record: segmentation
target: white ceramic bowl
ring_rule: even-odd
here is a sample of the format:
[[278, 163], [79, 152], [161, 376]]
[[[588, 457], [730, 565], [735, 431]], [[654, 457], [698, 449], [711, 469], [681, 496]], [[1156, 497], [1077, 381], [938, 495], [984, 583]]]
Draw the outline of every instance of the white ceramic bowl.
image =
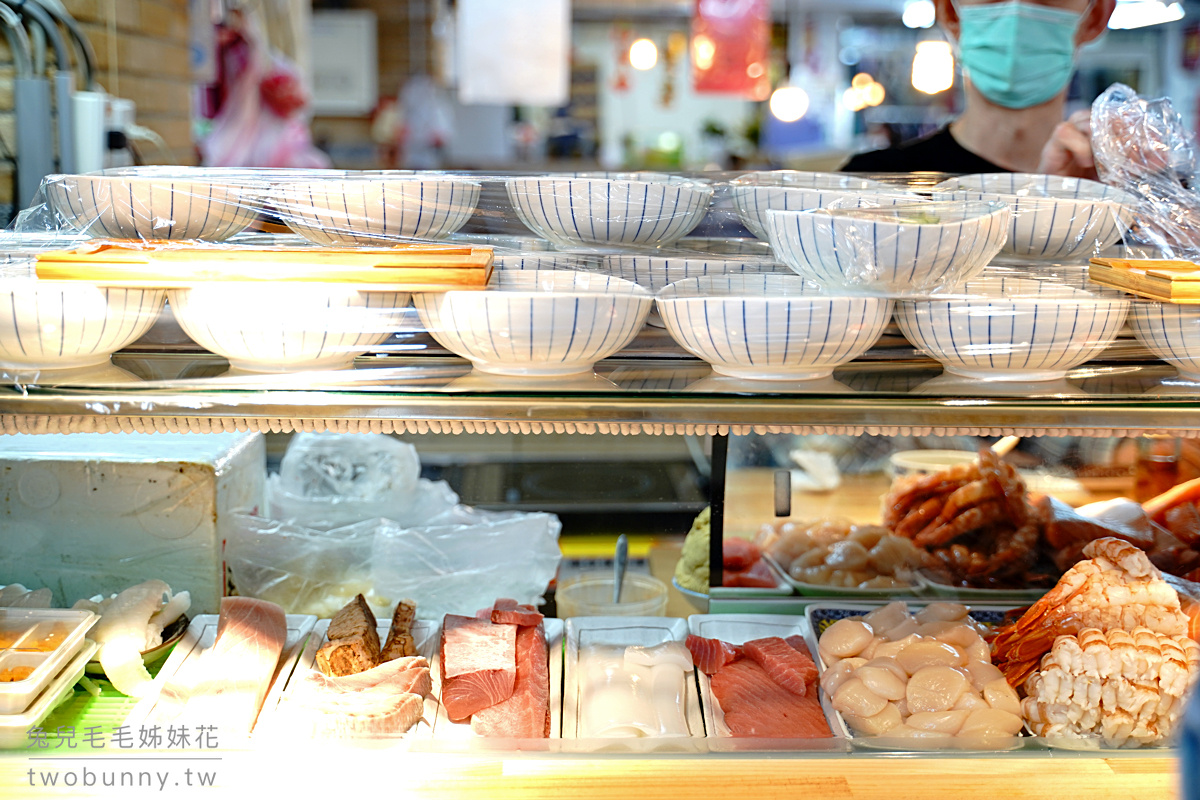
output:
[[769, 210], [789, 210], [798, 211], [822, 208], [835, 203], [840, 207], [863, 204], [880, 206], [921, 201], [920, 196], [877, 181], [845, 174], [781, 170], [747, 173], [730, 182], [730, 196], [742, 223], [760, 240], [769, 242], [768, 225], [765, 213]]
[[456, 291], [414, 294], [414, 304], [426, 329], [444, 347], [470, 361], [480, 371], [504, 375], [566, 375], [589, 371], [595, 362], [616, 353], [632, 341], [645, 322], [654, 297], [636, 284], [603, 274], [562, 270], [544, 271], [495, 271], [487, 291]]
[[190, 288], [168, 290], [169, 303], [182, 329], [202, 347], [229, 360], [234, 369], [252, 372], [286, 372], [309, 369], [334, 369], [352, 366], [353, 359], [387, 340], [402, 324], [403, 309], [409, 302], [408, 292], [361, 291], [345, 284], [254, 284], [213, 282]]
[[680, 346], [710, 364], [715, 373], [740, 378], [763, 380], [809, 380], [828, 377], [834, 369], [860, 356], [879, 339], [892, 313], [892, 301], [882, 297], [846, 296], [822, 289], [794, 275], [740, 274], [692, 278], [673, 283], [657, 294], [656, 303], [666, 329]]
[[0, 278], [0, 303], [6, 312], [0, 315], [0, 367], [15, 369], [70, 369], [106, 364], [112, 354], [140, 338], [154, 323], [163, 308], [166, 291], [100, 287], [80, 281], [53, 281], [22, 278]]
[[787, 266], [768, 259], [707, 257], [696, 254], [664, 255], [622, 254], [603, 256], [600, 268], [607, 273], [636, 283], [656, 293], [670, 284], [683, 279], [708, 275], [747, 273], [776, 273], [791, 274]]
[[1021, 173], [988, 173], [951, 178], [936, 187], [937, 193], [952, 199], [1002, 201], [1013, 209], [1004, 252], [1025, 257], [1055, 259], [1071, 259], [1087, 257], [1117, 242], [1134, 217], [1137, 198], [1119, 189], [1086, 179]]
[[902, 294], [937, 290], [969, 280], [983, 270], [1001, 248], [1008, 231], [1009, 209], [999, 202], [937, 202], [874, 208], [828, 209], [804, 212], [771, 210], [766, 213], [772, 247], [777, 256], [800, 275], [827, 287]]
[[440, 239], [452, 234], [464, 225], [474, 212], [481, 191], [478, 183], [454, 176], [377, 177], [372, 176], [287, 182], [274, 186], [269, 194], [271, 205], [290, 228], [314, 243], [325, 246], [386, 244], [403, 239]]
[[1067, 286], [1025, 278], [984, 278], [960, 286], [954, 296], [936, 299], [902, 300], [897, 303], [895, 318], [902, 332], [915, 346], [941, 362], [947, 372], [967, 377], [1008, 381], [1055, 380], [1063, 377], [1067, 371], [1093, 358], [1115, 340], [1127, 316], [1130, 302], [1117, 294], [1089, 292]]
[[1136, 337], [1157, 356], [1175, 367], [1182, 376], [1192, 381], [1200, 381], [1200, 306], [1138, 301], [1134, 303], [1130, 313], [1130, 323]]
[[669, 175], [630, 173], [612, 173], [608, 177], [559, 175], [509, 178], [507, 184], [509, 197], [519, 217], [530, 229], [561, 247], [630, 246], [662, 246], [677, 241], [696, 227], [706, 214], [713, 195], [713, 188], [705, 182]]
[[202, 171], [190, 178], [184, 170], [179, 176], [159, 175], [111, 174], [49, 175], [44, 184], [48, 205], [72, 228], [93, 237], [120, 239], [165, 240], [197, 239], [223, 241], [241, 232], [255, 220], [261, 207], [251, 185], [212, 177], [205, 178]]

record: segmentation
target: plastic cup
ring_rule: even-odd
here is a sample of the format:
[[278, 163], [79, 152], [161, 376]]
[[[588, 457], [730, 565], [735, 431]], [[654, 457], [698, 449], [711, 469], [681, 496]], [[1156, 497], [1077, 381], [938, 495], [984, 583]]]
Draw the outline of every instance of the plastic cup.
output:
[[625, 576], [620, 603], [614, 604], [612, 600], [614, 579], [611, 571], [585, 573], [560, 585], [555, 593], [558, 618], [593, 616], [665, 616], [668, 596], [666, 584], [648, 574], [627, 572]]
[[890, 471], [893, 477], [900, 477], [916, 473], [932, 473], [961, 464], [976, 461], [979, 456], [975, 453], [967, 451], [943, 450], [911, 450], [894, 453], [889, 460]]

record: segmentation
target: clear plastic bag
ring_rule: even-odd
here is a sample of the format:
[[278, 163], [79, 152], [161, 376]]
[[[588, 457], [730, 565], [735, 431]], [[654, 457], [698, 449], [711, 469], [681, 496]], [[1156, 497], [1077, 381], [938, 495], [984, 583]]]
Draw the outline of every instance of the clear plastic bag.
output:
[[1197, 142], [1168, 98], [1142, 99], [1131, 87], [1118, 83], [1112, 85], [1093, 102], [1091, 118], [1092, 144], [1097, 171], [1103, 181], [1139, 197], [1137, 223], [1129, 235], [1133, 243], [1148, 246], [1158, 251], [1160, 257], [1200, 260], [1200, 196], [1197, 192]]

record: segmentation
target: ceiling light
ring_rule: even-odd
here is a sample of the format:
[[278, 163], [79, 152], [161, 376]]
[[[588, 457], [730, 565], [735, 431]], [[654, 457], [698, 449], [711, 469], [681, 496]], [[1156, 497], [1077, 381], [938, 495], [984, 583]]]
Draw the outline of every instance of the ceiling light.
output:
[[909, 28], [929, 28], [934, 24], [936, 17], [935, 7], [932, 0], [911, 0], [905, 5], [902, 15], [902, 23]]
[[912, 70], [912, 85], [918, 90], [928, 94], [935, 94], [950, 88], [953, 84], [954, 74], [954, 59], [950, 44], [945, 41], [929, 40], [917, 44]]
[[629, 60], [632, 67], [639, 70], [650, 70], [657, 64], [658, 54], [656, 45], [649, 39], [642, 38], [635, 41], [631, 44], [629, 52]]
[[804, 116], [809, 106], [809, 97], [802, 88], [790, 86], [784, 86], [775, 90], [770, 97], [769, 106], [771, 113], [779, 120], [786, 123], [796, 122]]

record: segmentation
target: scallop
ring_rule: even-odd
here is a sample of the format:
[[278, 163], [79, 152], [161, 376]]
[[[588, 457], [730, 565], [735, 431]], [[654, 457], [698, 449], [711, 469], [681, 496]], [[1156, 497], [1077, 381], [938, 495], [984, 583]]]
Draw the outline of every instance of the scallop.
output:
[[952, 735], [956, 735], [972, 712], [967, 710], [950, 710], [939, 712], [917, 712], [910, 715], [904, 723], [911, 727], [920, 730], [948, 733]]
[[968, 609], [963, 604], [940, 601], [936, 601], [929, 604], [915, 613], [916, 618], [919, 623], [925, 623], [939, 621], [954, 621], [963, 619], [968, 616]]
[[991, 663], [991, 649], [987, 642], [980, 639], [967, 647], [966, 652], [969, 660], [987, 663]]
[[884, 630], [894, 627], [909, 617], [907, 605], [904, 601], [894, 601], [865, 615], [863, 620], [875, 630]]
[[924, 623], [918, 629], [918, 633], [961, 648], [966, 649], [982, 641], [980, 635], [972, 626], [965, 624], [961, 621], [940, 621], [938, 622]]
[[910, 738], [933, 739], [945, 739], [952, 738], [951, 734], [938, 731], [930, 731], [917, 729], [906, 725], [901, 725], [889, 730], [887, 734], [889, 738]]
[[861, 660], [851, 658], [844, 659], [824, 670], [820, 679], [820, 687], [831, 697], [845, 681], [852, 677], [857, 668], [863, 664]]
[[983, 688], [983, 697], [991, 708], [1008, 712], [1018, 716], [1022, 714], [1020, 701], [1016, 692], [1003, 677], [987, 683]]
[[869, 553], [866, 547], [856, 541], [846, 540], [831, 545], [826, 561], [828, 566], [841, 570], [860, 570], [867, 566], [869, 561]]
[[894, 703], [888, 703], [881, 712], [869, 717], [862, 717], [851, 715], [844, 715], [843, 718], [852, 731], [866, 735], [881, 735], [902, 724], [902, 718], [899, 710]]
[[948, 666], [940, 665], [923, 667], [915, 672], [910, 678], [906, 687], [906, 700], [910, 713], [947, 711], [952, 709], [962, 694], [969, 689], [969, 682], [960, 672]]
[[890, 701], [898, 700], [905, 697], [905, 689], [907, 678], [902, 679], [889, 669], [884, 667], [873, 667], [864, 665], [855, 671], [855, 676], [861, 680], [872, 692]]
[[819, 649], [823, 656], [826, 653], [841, 658], [856, 656], [873, 641], [874, 635], [871, 627], [862, 621], [846, 619], [835, 621], [819, 638]]
[[896, 659], [899, 664], [910, 676], [924, 668], [932, 666], [940, 666], [955, 667], [965, 665], [967, 661], [964, 653], [951, 645], [936, 641], [924, 639], [910, 644], [904, 648], [896, 655]]
[[966, 710], [970, 711], [990, 708], [988, 702], [975, 691], [965, 691], [956, 702], [954, 706], [954, 710]]
[[1003, 679], [1003, 673], [988, 660], [984, 661], [974, 660], [969, 660], [965, 666], [971, 678], [971, 682], [976, 691], [981, 691], [989, 684], [998, 679]]
[[825, 562], [825, 552], [824, 548], [813, 547], [799, 554], [793, 561], [791, 565], [792, 569], [799, 569], [823, 566]]
[[888, 701], [873, 692], [859, 679], [854, 676], [843, 682], [832, 697], [833, 707], [839, 712], [859, 717], [871, 717], [883, 711]]
[[888, 534], [887, 529], [879, 526], [872, 525], [853, 526], [847, 538], [851, 541], [855, 542], [868, 549], [874, 548], [884, 536]]
[[892, 671], [896, 676], [902, 680], [907, 681], [908, 675], [894, 658], [880, 657], [871, 657], [864, 666], [869, 667], [886, 669]]
[[833, 571], [828, 566], [822, 565], [806, 568], [798, 567], [794, 564], [788, 569], [789, 573], [793, 579], [800, 582], [821, 585], [827, 584]]
[[919, 626], [915, 619], [908, 617], [897, 624], [885, 630], [881, 631], [880, 637], [886, 641], [896, 641], [917, 633]]
[[880, 643], [879, 639], [876, 636], [857, 656], [867, 660], [873, 659], [875, 651]]
[[959, 736], [985, 737], [990, 736], [1011, 736], [1017, 734], [1022, 728], [1024, 723], [1020, 716], [1000, 709], [991, 708], [971, 711], [959, 732]]
[[882, 657], [891, 659], [895, 659], [905, 648], [917, 642], [923, 641], [923, 638], [915, 634], [911, 635], [895, 641], [881, 641], [875, 648], [873, 652], [872, 658], [878, 658]]

